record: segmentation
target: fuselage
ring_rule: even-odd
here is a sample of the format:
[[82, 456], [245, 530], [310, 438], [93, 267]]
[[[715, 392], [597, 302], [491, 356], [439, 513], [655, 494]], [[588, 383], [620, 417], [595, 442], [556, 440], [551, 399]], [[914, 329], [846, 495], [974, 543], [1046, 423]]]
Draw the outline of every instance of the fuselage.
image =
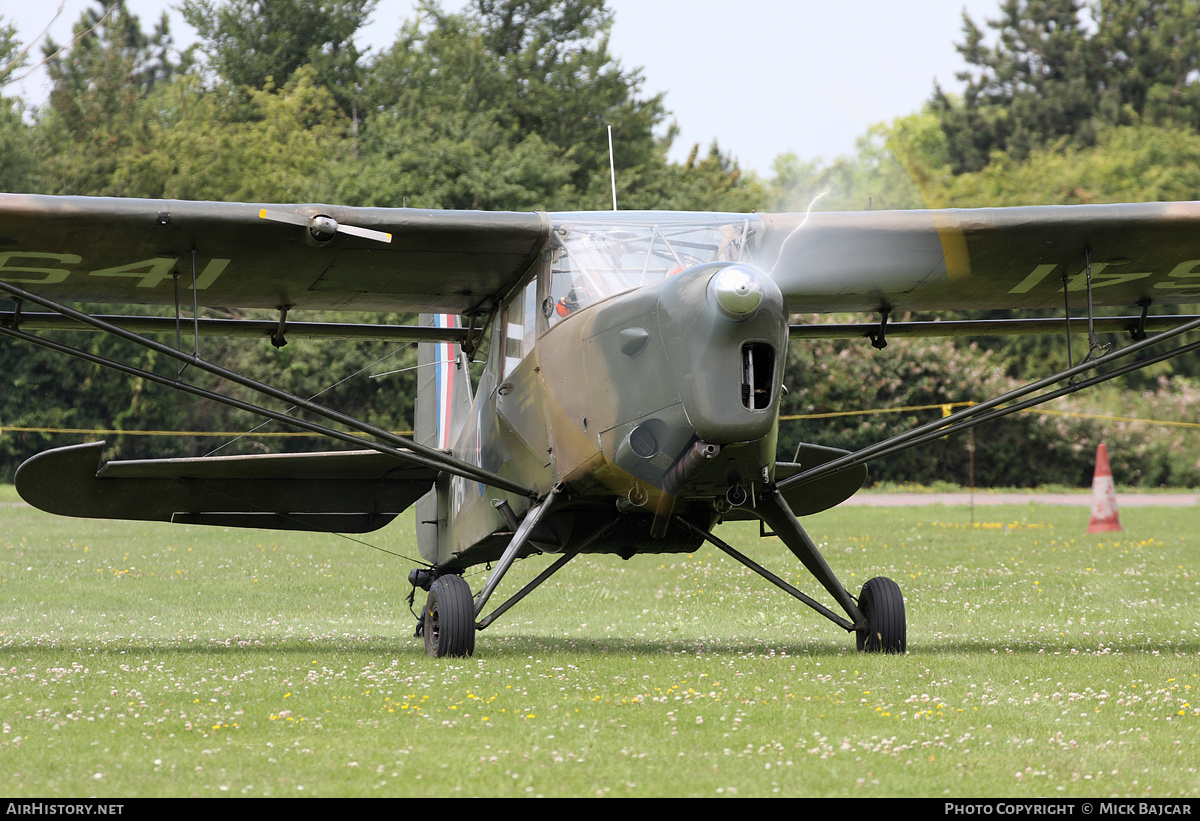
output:
[[[673, 247], [660, 227], [640, 234], [622, 225], [560, 229], [540, 264], [496, 310], [490, 325], [488, 354], [469, 410], [460, 410], [453, 433], [454, 455], [546, 492], [559, 485], [561, 500], [533, 540], [539, 549], [556, 550], [592, 535], [601, 525], [621, 516], [619, 526], [587, 549], [627, 554], [692, 549], [694, 540], [667, 527], [670, 515], [684, 515], [706, 527], [772, 479], [787, 328], [785, 301], [770, 277], [743, 261], [746, 243], [728, 241], [736, 226], [687, 225]], [[531, 501], [459, 477], [439, 481], [437, 556], [425, 555], [440, 566], [473, 564], [494, 559]]]

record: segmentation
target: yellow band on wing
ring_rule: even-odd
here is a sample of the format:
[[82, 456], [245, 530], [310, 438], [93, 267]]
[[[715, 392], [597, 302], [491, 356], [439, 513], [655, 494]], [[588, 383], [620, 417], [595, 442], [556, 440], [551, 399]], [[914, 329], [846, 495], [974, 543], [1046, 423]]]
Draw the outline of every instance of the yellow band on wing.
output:
[[940, 214], [935, 211], [933, 217], [942, 247], [946, 270], [950, 281], [952, 282], [970, 277], [971, 273], [970, 257], [964, 232], [958, 220], [952, 218], [947, 214]]

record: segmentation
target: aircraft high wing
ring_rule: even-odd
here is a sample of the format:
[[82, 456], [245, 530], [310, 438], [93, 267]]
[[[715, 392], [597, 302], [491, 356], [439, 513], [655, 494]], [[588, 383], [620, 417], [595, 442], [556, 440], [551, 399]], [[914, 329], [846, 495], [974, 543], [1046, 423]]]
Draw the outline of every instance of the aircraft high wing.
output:
[[[15, 301], [0, 317], [0, 333], [327, 436], [353, 449], [326, 453], [103, 462], [98, 442], [53, 450], [30, 459], [17, 473], [17, 488], [30, 503], [55, 514], [366, 533], [415, 505], [422, 566], [408, 580], [430, 593], [418, 624], [430, 655], [470, 655], [479, 631], [581, 552], [639, 553], [690, 552], [707, 540], [846, 630], [868, 651], [903, 652], [907, 644], [903, 595], [891, 579], [871, 579], [856, 596], [845, 589], [796, 518], [843, 502], [866, 481], [866, 462], [1193, 349], [1200, 343], [1161, 347], [1200, 326], [1197, 317], [1150, 317], [1148, 307], [1200, 300], [1200, 203], [805, 214], [622, 212], [530, 214], [0, 195], [0, 288]], [[1092, 330], [1128, 329], [1134, 341], [1113, 354], [1094, 349], [1068, 370], [853, 454], [805, 444], [788, 463], [775, 459], [786, 345], [817, 336], [867, 336], [881, 348], [889, 335], [1062, 331], [1063, 320], [1000, 320], [990, 324], [889, 321], [903, 312], [982, 308], [1057, 308]], [[297, 335], [420, 339], [416, 437], [409, 439], [228, 370], [152, 337], [182, 333], [256, 336], [280, 344]], [[37, 332], [66, 328], [110, 333], [324, 418], [314, 423], [103, 357]], [[718, 522], [758, 518], [810, 570], [845, 614], [839, 615], [733, 549], [712, 532]], [[484, 607], [516, 560], [544, 552], [558, 558], [488, 615]], [[792, 313], [868, 312], [879, 320], [855, 325], [788, 325]], [[204, 307], [260, 308], [278, 312], [271, 322], [201, 318]], [[96, 312], [102, 304], [158, 305], [160, 317], [133, 317]], [[332, 310], [362, 313], [356, 324], [294, 320]], [[467, 567], [495, 564], [482, 588], [473, 594], [461, 574]], [[399, 326], [370, 321], [373, 314], [420, 312], [420, 324]], [[1093, 306], [1129, 306], [1128, 317], [1095, 319]], [[484, 346], [489, 354], [476, 381], [466, 364]]]
[[1063, 287], [1071, 294], [1087, 295], [1090, 262], [1091, 294], [1096, 305], [1186, 302], [1200, 295], [1200, 260], [1193, 237], [1200, 215], [1198, 203], [1153, 203], [1128, 205], [1048, 206], [987, 209], [764, 215], [764, 245], [756, 260], [776, 279], [793, 312], [1026, 308], [1063, 308]]
[[[174, 302], [173, 283], [196, 294], [201, 306], [310, 310], [415, 311], [467, 314], [478, 310], [533, 264], [549, 229], [546, 215], [300, 206], [270, 206], [227, 203], [6, 195], [0, 201], [0, 229], [8, 242], [0, 251], [0, 266], [6, 281], [30, 286], [46, 297], [62, 301], [169, 305]], [[366, 237], [338, 233], [337, 227], [370, 229], [379, 235]], [[291, 216], [305, 219], [306, 225], [284, 221]]]

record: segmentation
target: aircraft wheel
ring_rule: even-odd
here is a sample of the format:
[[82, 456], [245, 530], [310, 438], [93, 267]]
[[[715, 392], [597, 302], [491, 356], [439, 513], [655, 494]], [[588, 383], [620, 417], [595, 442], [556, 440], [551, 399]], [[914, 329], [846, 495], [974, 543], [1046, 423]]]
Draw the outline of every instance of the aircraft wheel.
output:
[[898, 585], [890, 579], [876, 576], [864, 585], [858, 599], [858, 605], [867, 623], [867, 630], [857, 631], [857, 649], [864, 652], [883, 653], [904, 653], [906, 649], [906, 620], [903, 596]]
[[468, 583], [460, 576], [451, 574], [438, 577], [431, 585], [423, 615], [426, 653], [431, 657], [470, 657], [475, 649], [475, 609], [472, 595]]

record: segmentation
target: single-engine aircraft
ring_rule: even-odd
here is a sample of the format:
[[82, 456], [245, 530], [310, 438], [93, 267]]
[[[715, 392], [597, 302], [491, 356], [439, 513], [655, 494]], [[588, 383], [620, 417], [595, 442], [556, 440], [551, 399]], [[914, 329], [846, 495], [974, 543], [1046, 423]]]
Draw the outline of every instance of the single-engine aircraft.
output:
[[[843, 586], [797, 518], [846, 501], [865, 482], [867, 462], [1200, 346], [1160, 347], [1199, 327], [1198, 317], [1149, 316], [1149, 306], [1200, 301], [1200, 203], [783, 214], [629, 212], [515, 213], [0, 195], [0, 288], [15, 301], [0, 317], [0, 332], [327, 436], [353, 448], [329, 452], [103, 462], [103, 441], [62, 447], [31, 457], [16, 474], [18, 492], [35, 507], [60, 515], [354, 533], [374, 531], [414, 506], [422, 561], [408, 580], [428, 593], [417, 627], [431, 656], [470, 656], [483, 628], [580, 553], [648, 554], [695, 551], [706, 540], [855, 636], [863, 652], [905, 652], [907, 631], [903, 595], [894, 580], [873, 577], [856, 596]], [[868, 337], [877, 348], [899, 335], [1068, 331], [1073, 311], [1089, 332], [1089, 350], [1066, 370], [855, 453], [805, 444], [786, 462], [775, 458], [787, 344], [816, 336]], [[279, 345], [297, 335], [420, 340], [415, 435], [408, 439], [212, 364], [179, 342], [182, 333], [258, 336]], [[106, 358], [38, 333], [72, 326], [113, 334], [320, 416], [310, 422]], [[719, 539], [713, 528], [722, 521], [756, 519], [803, 563], [845, 615], [799, 591]], [[931, 323], [888, 320], [909, 311], [1061, 308], [1064, 318]], [[486, 605], [515, 560], [550, 553], [554, 561], [489, 614]], [[295, 322], [297, 312], [418, 313], [417, 326]], [[788, 325], [792, 313], [865, 312], [879, 319], [856, 325]], [[104, 316], [75, 303], [135, 303], [162, 306], [158, 317]], [[269, 322], [204, 318], [200, 308], [217, 306], [277, 311]], [[1114, 353], [1103, 352], [1096, 333], [1128, 329], [1133, 341]], [[1140, 306], [1140, 311], [1116, 319], [1093, 316], [1097, 305]], [[492, 568], [474, 594], [462, 571], [486, 563]], [[487, 359], [473, 381], [467, 363], [486, 347]]]

